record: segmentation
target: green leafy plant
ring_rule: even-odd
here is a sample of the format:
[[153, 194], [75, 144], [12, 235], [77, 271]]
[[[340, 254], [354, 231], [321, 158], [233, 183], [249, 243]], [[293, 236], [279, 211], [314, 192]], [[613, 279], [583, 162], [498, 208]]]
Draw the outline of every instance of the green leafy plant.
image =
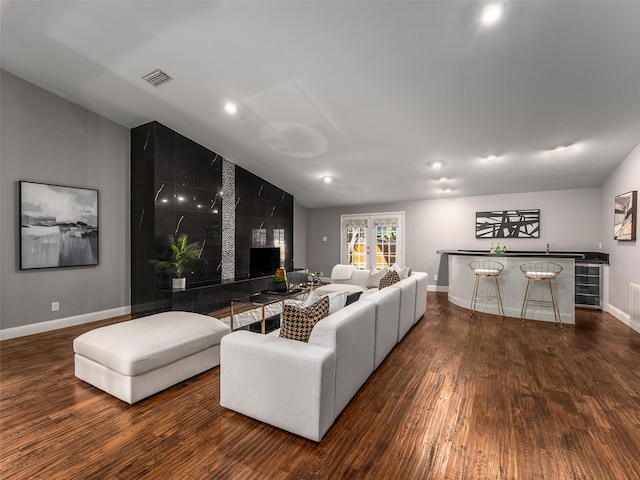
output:
[[149, 262], [156, 267], [162, 269], [169, 268], [173, 269], [177, 278], [181, 278], [186, 265], [199, 258], [201, 249], [200, 245], [196, 242], [192, 243], [188, 243], [188, 234], [182, 234], [176, 238], [172, 235], [169, 235], [169, 244], [171, 251], [171, 258], [168, 260], [157, 260], [153, 259]]
[[287, 279], [285, 270], [281, 268], [277, 268], [279, 269], [276, 269], [275, 275], [272, 279], [273, 283], [280, 283], [287, 282]]
[[309, 276], [311, 276], [313, 285], [318, 285], [320, 282], [320, 278], [324, 275], [323, 272], [319, 271], [317, 272], [313, 272], [309, 273]]

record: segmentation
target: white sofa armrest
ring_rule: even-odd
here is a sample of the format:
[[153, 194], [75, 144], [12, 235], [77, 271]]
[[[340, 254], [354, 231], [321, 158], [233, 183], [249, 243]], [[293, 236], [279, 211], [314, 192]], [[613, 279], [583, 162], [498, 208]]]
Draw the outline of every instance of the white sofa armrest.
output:
[[220, 381], [220, 402], [222, 406], [319, 443], [334, 421], [336, 351], [330, 348], [269, 335], [263, 335], [246, 331], [237, 331], [223, 337], [221, 344]]

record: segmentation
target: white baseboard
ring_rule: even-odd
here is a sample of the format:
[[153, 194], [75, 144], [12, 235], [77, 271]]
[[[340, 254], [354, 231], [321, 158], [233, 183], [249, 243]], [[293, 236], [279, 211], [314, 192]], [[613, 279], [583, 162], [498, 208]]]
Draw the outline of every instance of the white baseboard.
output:
[[118, 316], [130, 314], [131, 310], [131, 306], [125, 306], [112, 309], [95, 312], [69, 317], [22, 326], [0, 329], [0, 340], [5, 340], [35, 334], [83, 324]]
[[432, 285], [428, 285], [428, 290], [426, 291], [437, 292], [442, 292], [447, 293], [448, 291], [448, 286]]
[[605, 306], [605, 311], [609, 312], [612, 315], [623, 323], [639, 333], [640, 333], [640, 325], [636, 324], [635, 322], [631, 322], [630, 316], [619, 309], [610, 304]]

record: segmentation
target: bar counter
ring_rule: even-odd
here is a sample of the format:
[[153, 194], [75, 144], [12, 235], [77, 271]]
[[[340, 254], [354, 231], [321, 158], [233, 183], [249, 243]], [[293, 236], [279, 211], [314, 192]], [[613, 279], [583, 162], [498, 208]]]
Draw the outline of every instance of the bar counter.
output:
[[[469, 267], [469, 263], [475, 260], [491, 260], [503, 263], [504, 269], [498, 279], [505, 317], [520, 317], [528, 280], [519, 268], [522, 264], [532, 262], [552, 262], [561, 265], [563, 269], [554, 282], [555, 289], [562, 322], [566, 324], [575, 324], [575, 260], [585, 260], [586, 254], [577, 252], [558, 252], [518, 251], [497, 254], [478, 250], [438, 250], [437, 253], [448, 255], [449, 282], [448, 297], [449, 301], [461, 307], [469, 309], [475, 280], [475, 276]], [[553, 309], [530, 306], [527, 311], [526, 319], [554, 322]], [[533, 282], [531, 299], [551, 300], [548, 282]], [[478, 302], [475, 310], [492, 314], [497, 314], [496, 302]], [[481, 279], [479, 288], [481, 293], [493, 293], [494, 286], [489, 280]]]

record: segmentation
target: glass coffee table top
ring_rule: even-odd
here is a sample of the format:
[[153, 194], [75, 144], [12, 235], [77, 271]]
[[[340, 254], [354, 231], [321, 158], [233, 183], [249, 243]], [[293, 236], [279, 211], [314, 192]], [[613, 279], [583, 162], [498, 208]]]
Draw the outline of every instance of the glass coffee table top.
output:
[[285, 300], [295, 298], [308, 293], [310, 289], [304, 288], [299, 288], [285, 292], [278, 292], [266, 291], [240, 297], [231, 300], [231, 309], [230, 324], [231, 330], [257, 322], [261, 322], [261, 332], [266, 334], [266, 327], [265, 320], [282, 312]]

